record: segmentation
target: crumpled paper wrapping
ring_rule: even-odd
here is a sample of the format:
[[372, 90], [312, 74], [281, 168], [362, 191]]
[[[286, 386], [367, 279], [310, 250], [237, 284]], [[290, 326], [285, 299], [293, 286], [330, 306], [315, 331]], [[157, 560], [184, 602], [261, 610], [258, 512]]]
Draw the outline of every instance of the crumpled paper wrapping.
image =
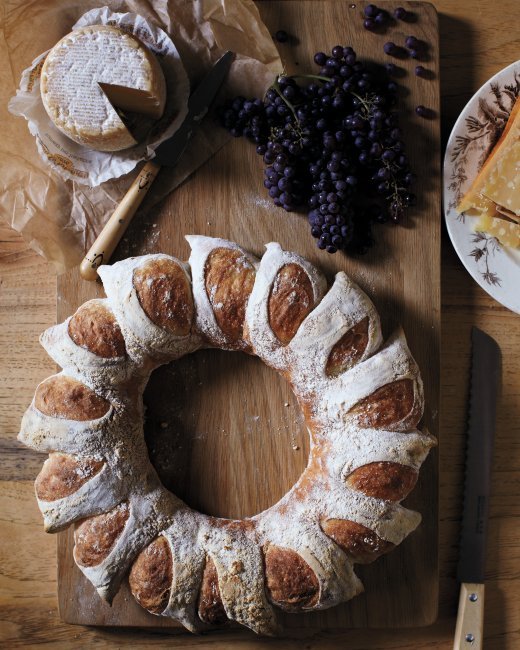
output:
[[60, 177], [92, 187], [131, 172], [139, 162], [153, 157], [155, 149], [179, 128], [187, 114], [187, 105], [190, 92], [190, 84], [179, 54], [174, 44], [165, 32], [139, 15], [131, 13], [115, 13], [105, 7], [88, 11], [72, 26], [71, 31], [90, 25], [113, 25], [137, 36], [155, 54], [164, 74], [168, 93], [164, 114], [155, 125], [153, 119], [141, 117], [141, 125], [147, 136], [142, 142], [124, 151], [106, 152], [94, 150], [73, 141], [55, 127], [43, 105], [40, 93], [40, 73], [48, 52], [42, 53], [23, 71], [19, 89], [8, 105], [10, 113], [27, 118], [30, 132], [35, 136], [36, 145], [41, 156]]
[[[2, 171], [0, 178], [0, 217], [21, 233], [30, 246], [44, 256], [59, 273], [79, 263], [137, 174], [139, 167], [130, 173], [92, 188], [59, 177], [39, 156], [33, 136], [29, 132], [26, 121], [7, 112], [8, 100], [15, 95], [23, 71], [34, 58], [54, 45], [84, 13], [100, 6], [93, 0], [44, 0], [28, 3], [23, 0], [14, 0], [4, 6], [1, 21], [0, 55], [6, 64], [0, 67], [0, 112], [4, 132], [0, 144]], [[136, 13], [165, 31], [171, 38], [179, 52], [193, 89], [225, 50], [233, 50], [237, 55], [227, 79], [216, 100], [215, 105], [234, 95], [261, 96], [282, 68], [278, 52], [252, 0], [117, 0], [107, 3], [111, 11]], [[187, 150], [175, 168], [163, 168], [147, 197], [142, 210], [148, 211], [192, 173], [228, 141], [229, 135], [209, 115], [194, 135]]]

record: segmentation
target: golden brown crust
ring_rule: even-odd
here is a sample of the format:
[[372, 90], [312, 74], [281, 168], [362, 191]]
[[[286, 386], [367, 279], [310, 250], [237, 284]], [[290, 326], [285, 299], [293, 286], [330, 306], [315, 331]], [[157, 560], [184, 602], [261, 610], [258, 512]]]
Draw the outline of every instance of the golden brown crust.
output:
[[366, 564], [375, 560], [380, 556], [392, 550], [395, 545], [382, 539], [374, 532], [368, 528], [358, 523], [349, 520], [335, 519], [329, 519], [322, 521], [321, 525], [323, 532], [339, 545], [342, 550], [356, 563]]
[[279, 270], [272, 287], [268, 303], [268, 309], [269, 323], [273, 332], [282, 344], [286, 345], [293, 339], [301, 323], [314, 307], [313, 291], [311, 281], [304, 269], [296, 263], [290, 263], [285, 265]]
[[311, 608], [317, 603], [319, 595], [319, 585], [317, 577], [310, 567], [299, 554], [292, 550], [271, 545], [264, 551], [267, 595], [272, 602], [282, 608], [291, 611], [295, 611], [305, 608]]
[[88, 518], [78, 523], [74, 535], [75, 546], [74, 551], [74, 558], [79, 565], [87, 567], [96, 566], [106, 559], [114, 547], [124, 528], [129, 515], [129, 507], [124, 502], [109, 512]]
[[150, 260], [134, 271], [133, 278], [133, 284], [140, 304], [149, 319], [155, 324], [176, 336], [185, 336], [189, 334], [192, 324], [194, 312], [193, 298], [190, 283], [182, 267], [173, 260], [164, 258]]
[[100, 418], [107, 413], [110, 407], [110, 403], [80, 382], [64, 375], [56, 375], [47, 379], [39, 385], [36, 391], [34, 401], [35, 407], [44, 414], [53, 417], [80, 421], [95, 420]]
[[411, 467], [398, 463], [387, 461], [368, 463], [360, 467], [350, 474], [346, 481], [347, 485], [362, 492], [368, 496], [391, 501], [399, 501], [405, 498], [415, 486], [418, 475], [417, 471]]
[[152, 613], [159, 614], [165, 609], [169, 601], [173, 576], [173, 563], [170, 545], [163, 535], [156, 539], [141, 552], [132, 566], [129, 576], [129, 582], [132, 593], [140, 605]]
[[224, 623], [228, 620], [221, 598], [218, 580], [218, 576], [215, 565], [211, 557], [207, 557], [202, 579], [198, 600], [198, 616], [205, 623], [213, 625], [220, 625]]
[[357, 416], [358, 425], [362, 427], [385, 428], [390, 428], [394, 425], [400, 424], [400, 428], [415, 428], [421, 416], [419, 409], [415, 407], [414, 385], [412, 379], [406, 378], [382, 386], [373, 393], [360, 401], [350, 410], [349, 414]]
[[253, 266], [242, 252], [236, 249], [216, 248], [209, 254], [205, 267], [205, 288], [217, 323], [221, 330], [231, 341], [236, 342], [242, 339], [247, 303], [254, 285], [256, 273]]
[[359, 362], [368, 344], [368, 334], [369, 318], [365, 317], [344, 334], [334, 346], [331, 351], [328, 358], [325, 371], [328, 376], [336, 377]]
[[45, 462], [35, 481], [35, 489], [38, 499], [45, 501], [53, 501], [69, 496], [75, 492], [85, 483], [92, 478], [100, 471], [104, 464], [103, 462], [91, 459], [77, 459], [69, 455], [56, 452], [49, 454], [49, 459]]
[[76, 345], [86, 349], [102, 358], [113, 358], [125, 356], [126, 352], [125, 342], [118, 324], [112, 312], [102, 303], [93, 300], [82, 305], [76, 312], [69, 321], [68, 330], [69, 335]]

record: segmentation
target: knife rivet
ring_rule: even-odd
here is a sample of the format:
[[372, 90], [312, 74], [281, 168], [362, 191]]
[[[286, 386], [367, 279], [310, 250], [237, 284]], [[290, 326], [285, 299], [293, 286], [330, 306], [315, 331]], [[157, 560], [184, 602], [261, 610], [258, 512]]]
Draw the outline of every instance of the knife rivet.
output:
[[465, 641], [469, 643], [473, 643], [475, 639], [474, 635], [470, 633], [467, 633], [465, 637]]
[[478, 595], [475, 593], [471, 593], [469, 596], [469, 600], [472, 602], [476, 602], [478, 599]]

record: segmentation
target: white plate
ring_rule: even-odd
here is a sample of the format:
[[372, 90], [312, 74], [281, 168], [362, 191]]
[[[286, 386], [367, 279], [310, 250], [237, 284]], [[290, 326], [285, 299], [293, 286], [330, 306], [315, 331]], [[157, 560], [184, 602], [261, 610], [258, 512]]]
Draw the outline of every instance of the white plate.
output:
[[520, 92], [520, 60], [500, 71], [482, 86], [468, 103], [455, 123], [448, 142], [444, 162], [444, 209], [447, 228], [454, 247], [465, 267], [482, 288], [501, 304], [520, 314], [520, 251], [502, 246], [497, 239], [485, 233], [475, 232], [474, 227], [477, 218], [457, 213], [455, 207], [474, 179], [504, 127], [516, 97]]

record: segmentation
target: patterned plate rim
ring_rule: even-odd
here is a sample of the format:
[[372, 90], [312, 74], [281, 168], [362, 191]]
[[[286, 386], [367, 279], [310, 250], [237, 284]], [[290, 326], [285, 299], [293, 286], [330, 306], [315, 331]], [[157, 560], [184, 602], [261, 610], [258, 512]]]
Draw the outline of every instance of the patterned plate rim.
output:
[[[450, 186], [453, 180], [454, 163], [451, 159], [459, 139], [468, 133], [467, 119], [478, 121], [470, 114], [477, 112], [480, 101], [490, 97], [498, 97], [493, 91], [493, 87], [504, 87], [510, 81], [520, 87], [520, 59], [502, 69], [489, 79], [478, 89], [467, 103], [454, 124], [448, 141], [444, 158], [443, 175], [443, 201], [445, 222], [453, 246], [465, 268], [479, 285], [493, 298], [512, 311], [520, 314], [520, 293], [517, 289], [520, 282], [520, 252], [502, 247], [494, 237], [474, 231], [469, 222], [463, 219], [457, 219], [457, 214], [450, 204], [454, 193]], [[501, 275], [490, 269], [489, 264], [491, 258]], [[461, 186], [469, 186], [470, 178], [461, 181]], [[473, 251], [467, 251], [472, 245]], [[504, 79], [510, 77], [504, 84]], [[479, 264], [485, 269], [480, 269]]]

